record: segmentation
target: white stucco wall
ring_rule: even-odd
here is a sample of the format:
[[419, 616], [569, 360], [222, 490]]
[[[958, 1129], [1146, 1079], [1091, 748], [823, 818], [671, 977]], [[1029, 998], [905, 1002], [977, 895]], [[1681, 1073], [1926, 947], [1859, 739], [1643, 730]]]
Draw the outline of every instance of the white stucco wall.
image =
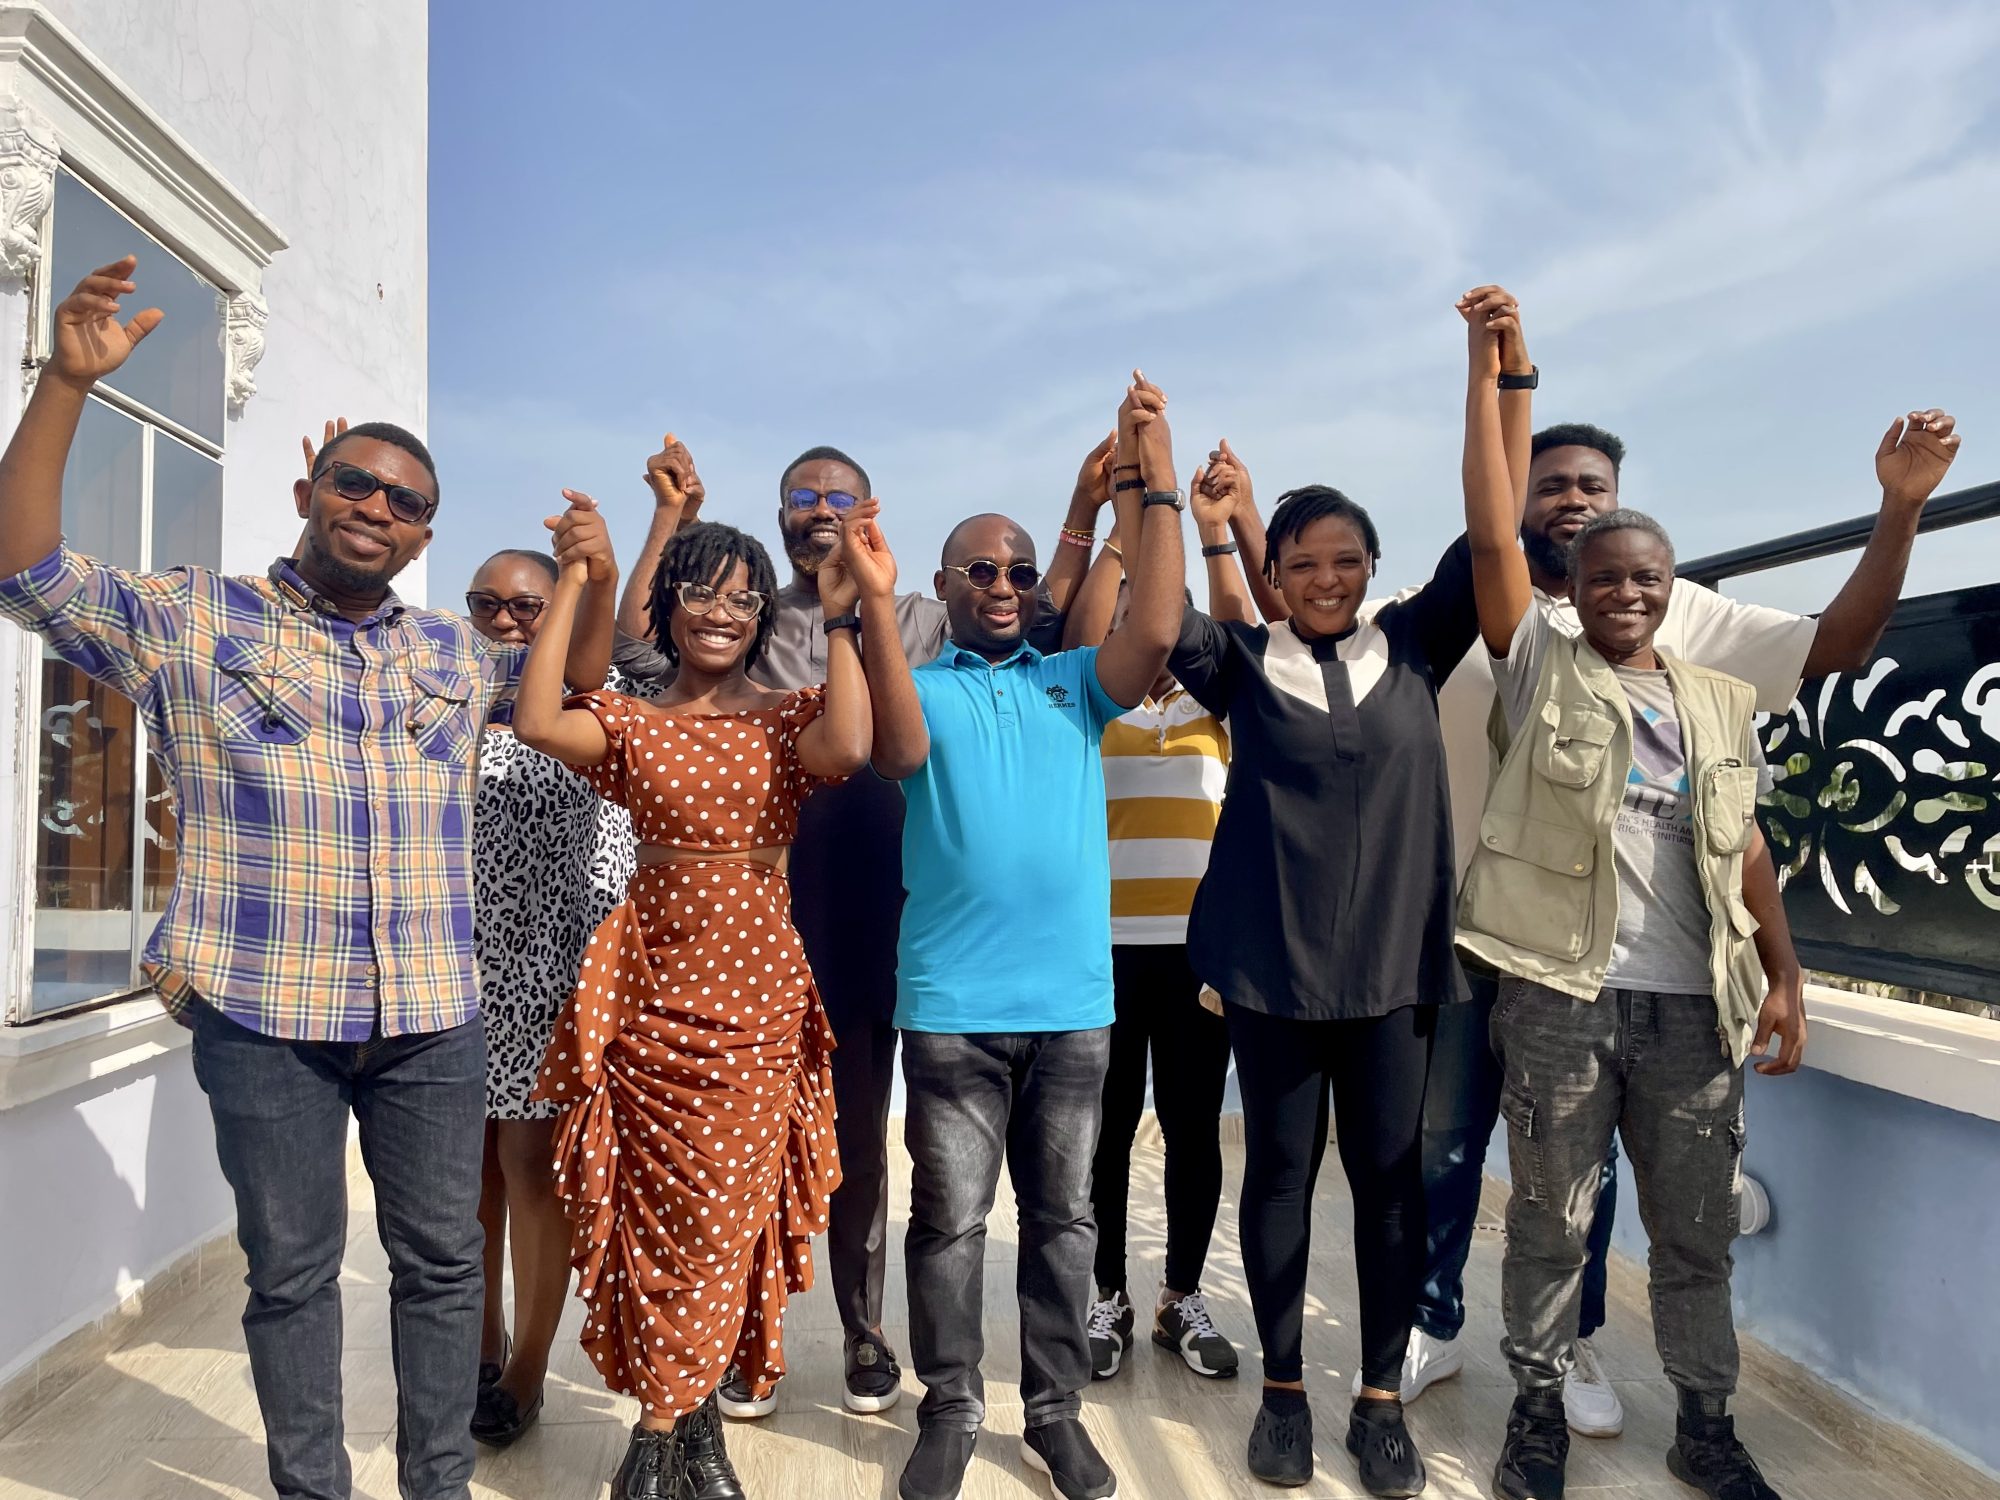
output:
[[[427, 416], [427, 0], [345, 0], [341, 5], [272, 4], [265, 0], [47, 0], [46, 8], [290, 241], [263, 275], [270, 315], [256, 393], [226, 429], [224, 567], [258, 573], [299, 535], [289, 489], [301, 470], [299, 439], [333, 416], [393, 420], [423, 433]], [[150, 1275], [231, 1223], [230, 1200], [215, 1165], [212, 1128], [183, 1049], [0, 1113], [0, 1382], [24, 1368], [61, 1335], [107, 1312]], [[0, 329], [11, 368], [26, 330], [26, 296], [0, 293]], [[0, 823], [0, 890], [13, 888], [19, 861], [12, 817]], [[0, 622], [0, 680], [12, 682], [23, 638]], [[0, 439], [19, 415], [18, 386], [0, 392]], [[421, 562], [398, 585], [408, 599], [425, 597]], [[34, 787], [6, 784], [9, 808]], [[15, 761], [0, 753], [0, 777]]]

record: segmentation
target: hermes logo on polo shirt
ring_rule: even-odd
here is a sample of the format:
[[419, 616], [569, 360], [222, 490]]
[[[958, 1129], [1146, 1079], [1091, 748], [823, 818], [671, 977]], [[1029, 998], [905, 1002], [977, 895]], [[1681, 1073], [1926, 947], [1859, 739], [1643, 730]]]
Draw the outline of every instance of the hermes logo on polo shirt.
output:
[[1053, 708], [1066, 709], [1074, 707], [1075, 705], [1067, 688], [1058, 684], [1046, 687], [1046, 694], [1049, 705]]

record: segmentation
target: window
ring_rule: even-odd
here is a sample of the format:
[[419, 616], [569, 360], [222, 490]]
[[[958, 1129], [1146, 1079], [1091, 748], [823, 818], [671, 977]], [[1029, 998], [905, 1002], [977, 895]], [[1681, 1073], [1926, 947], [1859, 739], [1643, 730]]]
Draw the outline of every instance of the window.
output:
[[[167, 311], [167, 320], [89, 400], [65, 473], [63, 529], [72, 547], [122, 567], [153, 571], [181, 565], [220, 567], [226, 316], [223, 295], [71, 173], [58, 170], [40, 291], [44, 319], [84, 274], [133, 250], [146, 266], [145, 298]], [[131, 703], [42, 650], [37, 745], [33, 967], [23, 1020], [130, 991], [142, 984], [136, 961], [171, 888], [175, 866], [175, 821], [170, 792], [147, 750], [145, 726]]]

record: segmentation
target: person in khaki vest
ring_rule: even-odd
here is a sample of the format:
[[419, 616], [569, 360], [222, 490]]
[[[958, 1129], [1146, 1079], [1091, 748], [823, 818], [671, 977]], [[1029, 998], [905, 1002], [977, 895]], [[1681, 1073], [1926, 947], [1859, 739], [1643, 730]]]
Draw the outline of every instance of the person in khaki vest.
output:
[[[1459, 946], [1503, 976], [1491, 1034], [1501, 1063], [1513, 1182], [1503, 1280], [1507, 1356], [1518, 1387], [1493, 1490], [1507, 1500], [1561, 1500], [1569, 1440], [1562, 1399], [1600, 1173], [1615, 1129], [1631, 1161], [1651, 1245], [1651, 1288], [1658, 1350], [1681, 1397], [1677, 1438], [1666, 1459], [1675, 1476], [1715, 1500], [1776, 1500], [1726, 1415], [1739, 1370], [1729, 1288], [1743, 1128], [1743, 1062], [1778, 1038], [1782, 1051], [1755, 1064], [1768, 1075], [1795, 1071], [1806, 1039], [1800, 976], [1771, 856], [1753, 817], [1761, 770], [1749, 683], [1660, 654], [1653, 646], [1673, 587], [1674, 549], [1659, 523], [1628, 509], [1595, 517], [1571, 541], [1570, 574], [1582, 638], [1566, 636], [1533, 603], [1528, 564], [1513, 534], [1471, 536], [1480, 621], [1513, 740], [1490, 791], [1459, 907]], [[1469, 490], [1508, 485], [1492, 382], [1473, 381], [1469, 394], [1464, 478]]]

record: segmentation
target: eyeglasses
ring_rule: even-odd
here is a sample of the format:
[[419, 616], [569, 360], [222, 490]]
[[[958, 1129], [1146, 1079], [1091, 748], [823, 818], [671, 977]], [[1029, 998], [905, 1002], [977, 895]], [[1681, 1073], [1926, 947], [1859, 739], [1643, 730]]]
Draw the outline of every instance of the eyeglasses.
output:
[[822, 500], [835, 512], [844, 513], [852, 509], [859, 501], [854, 494], [842, 491], [821, 492], [808, 488], [798, 488], [786, 491], [785, 498], [790, 509], [796, 512], [806, 512], [816, 508]]
[[387, 483], [369, 471], [355, 465], [343, 463], [334, 465], [322, 474], [330, 476], [334, 493], [352, 503], [364, 502], [379, 490], [385, 495], [391, 513], [397, 520], [410, 524], [422, 524], [436, 509], [437, 501], [405, 486]]
[[991, 559], [977, 559], [966, 565], [944, 564], [948, 570], [961, 573], [971, 586], [984, 592], [996, 586], [1003, 571], [1012, 587], [1019, 593], [1032, 592], [1042, 576], [1033, 563], [1016, 562], [1003, 569]]
[[695, 582], [680, 582], [675, 587], [681, 607], [697, 618], [711, 613], [718, 599], [729, 615], [740, 622], [750, 622], [760, 615], [768, 601], [764, 593], [747, 589], [720, 593], [711, 585]]
[[540, 596], [524, 595], [506, 598], [487, 592], [469, 592], [465, 597], [468, 612], [474, 619], [491, 619], [504, 607], [512, 619], [525, 625], [536, 619], [547, 606], [547, 601]]

